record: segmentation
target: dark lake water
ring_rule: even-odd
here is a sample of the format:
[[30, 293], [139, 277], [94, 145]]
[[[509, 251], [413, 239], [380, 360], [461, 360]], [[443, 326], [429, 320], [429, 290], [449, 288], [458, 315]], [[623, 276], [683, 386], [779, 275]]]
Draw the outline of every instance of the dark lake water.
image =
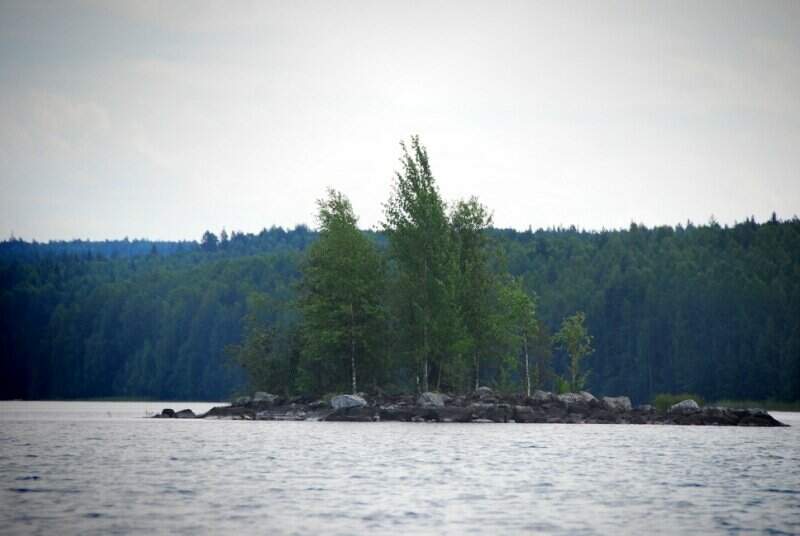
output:
[[749, 428], [538, 424], [344, 423], [144, 419], [145, 414], [167, 407], [205, 411], [212, 404], [192, 403], [62, 402], [0, 402], [0, 534], [147, 534], [151, 533], [362, 534], [553, 534], [800, 533], [800, 413], [772, 413], [792, 428]]

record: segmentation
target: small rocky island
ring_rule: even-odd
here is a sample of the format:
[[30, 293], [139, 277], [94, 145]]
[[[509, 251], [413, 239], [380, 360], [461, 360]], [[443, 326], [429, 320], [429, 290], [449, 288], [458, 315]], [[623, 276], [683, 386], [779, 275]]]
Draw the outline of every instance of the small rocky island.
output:
[[255, 420], [372, 422], [379, 421], [483, 423], [650, 424], [689, 425], [756, 426], [765, 427], [786, 426], [761, 409], [735, 409], [720, 407], [700, 407], [694, 400], [684, 400], [661, 412], [650, 405], [633, 406], [627, 396], [597, 398], [588, 392], [557, 394], [537, 390], [530, 396], [499, 394], [486, 387], [481, 387], [469, 395], [451, 396], [443, 393], [427, 392], [420, 395], [376, 396], [342, 394], [332, 397], [329, 401], [297, 397], [289, 399], [263, 392], [257, 392], [251, 397], [239, 397], [231, 405], [215, 407], [203, 415], [196, 415], [190, 410], [175, 411], [166, 408], [155, 418], [203, 418]]

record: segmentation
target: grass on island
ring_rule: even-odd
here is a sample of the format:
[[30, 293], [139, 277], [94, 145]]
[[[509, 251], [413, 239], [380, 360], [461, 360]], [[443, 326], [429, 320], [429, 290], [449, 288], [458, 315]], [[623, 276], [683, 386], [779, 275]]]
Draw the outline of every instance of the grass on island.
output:
[[658, 411], [666, 411], [673, 405], [685, 400], [694, 400], [698, 405], [703, 406], [705, 403], [703, 397], [699, 395], [688, 393], [682, 393], [674, 394], [663, 393], [655, 395], [652, 404]]
[[659, 411], [665, 411], [671, 406], [684, 400], [691, 399], [695, 401], [701, 406], [708, 405], [738, 409], [757, 408], [769, 411], [800, 411], [800, 401], [790, 402], [785, 402], [773, 400], [723, 399], [707, 404], [702, 396], [689, 393], [671, 394], [663, 393], [655, 396], [652, 403]]
[[772, 400], [737, 400], [723, 399], [714, 403], [715, 406], [734, 408], [758, 408], [770, 411], [779, 411], [796, 412], [800, 411], [800, 401], [788, 402], [784, 402]]

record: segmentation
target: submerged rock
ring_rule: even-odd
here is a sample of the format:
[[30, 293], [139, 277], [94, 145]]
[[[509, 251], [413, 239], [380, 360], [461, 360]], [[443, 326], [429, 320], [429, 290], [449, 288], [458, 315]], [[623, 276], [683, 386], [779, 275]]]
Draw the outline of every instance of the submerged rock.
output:
[[357, 408], [364, 407], [368, 404], [365, 399], [357, 395], [344, 394], [334, 397], [331, 401], [331, 407], [336, 410], [350, 408]]
[[323, 419], [326, 421], [363, 422], [370, 422], [379, 420], [377, 409], [374, 407], [367, 407], [365, 402], [365, 406], [350, 406], [338, 408]]

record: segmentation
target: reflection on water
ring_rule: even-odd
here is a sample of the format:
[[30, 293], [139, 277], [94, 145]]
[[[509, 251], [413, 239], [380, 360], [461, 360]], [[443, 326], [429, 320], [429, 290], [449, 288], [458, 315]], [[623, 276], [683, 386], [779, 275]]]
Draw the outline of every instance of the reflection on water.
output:
[[742, 531], [800, 532], [800, 414], [773, 414], [792, 428], [738, 428], [605, 425], [259, 422], [144, 419], [145, 414], [169, 407], [205, 412], [211, 403], [162, 403], [0, 402], [0, 533], [65, 533], [236, 532], [275, 534], [383, 534], [634, 533], [726, 533]]

